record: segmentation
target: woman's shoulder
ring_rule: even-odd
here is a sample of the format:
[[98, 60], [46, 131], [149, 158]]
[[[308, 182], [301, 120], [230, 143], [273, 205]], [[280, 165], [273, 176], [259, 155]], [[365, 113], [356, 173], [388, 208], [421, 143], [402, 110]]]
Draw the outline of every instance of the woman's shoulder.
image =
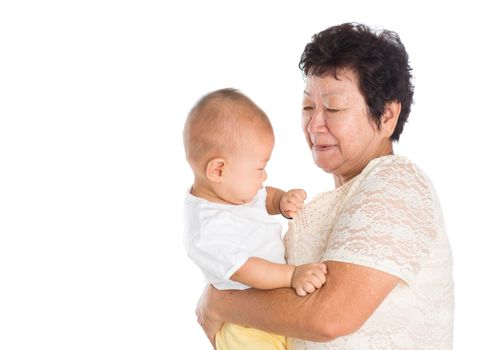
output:
[[430, 193], [432, 186], [430, 181], [422, 169], [408, 158], [400, 155], [388, 155], [371, 160], [360, 174], [344, 185], [330, 191], [320, 193], [313, 197], [308, 204], [312, 207], [325, 207], [327, 202], [333, 202], [337, 203], [347, 201], [354, 196], [366, 191], [371, 193], [400, 190], [404, 192], [408, 189], [417, 189], [421, 192]]
[[431, 183], [424, 171], [411, 160], [401, 155], [389, 155], [372, 160], [362, 172], [357, 180], [357, 186], [352, 187], [352, 194], [365, 191], [373, 193], [391, 192], [393, 195], [405, 193], [407, 195], [411, 195], [417, 192], [418, 196], [433, 197], [432, 192], [433, 192]]
[[381, 180], [390, 181], [396, 179], [404, 179], [411, 181], [421, 182], [421, 184], [428, 182], [428, 178], [422, 169], [411, 160], [409, 158], [399, 155], [388, 155], [372, 160], [363, 171], [361, 176], [362, 180], [374, 178]]

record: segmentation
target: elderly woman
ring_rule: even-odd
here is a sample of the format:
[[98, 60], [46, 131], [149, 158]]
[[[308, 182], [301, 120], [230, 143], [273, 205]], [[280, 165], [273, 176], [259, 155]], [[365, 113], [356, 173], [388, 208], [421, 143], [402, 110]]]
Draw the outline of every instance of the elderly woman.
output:
[[197, 309], [198, 319], [211, 341], [224, 321], [256, 328], [288, 336], [288, 349], [448, 349], [452, 347], [453, 305], [452, 260], [437, 196], [427, 176], [409, 159], [393, 154], [393, 142], [398, 141], [409, 114], [413, 93], [407, 53], [397, 34], [389, 31], [376, 32], [362, 24], [345, 24], [329, 28], [315, 35], [302, 54], [300, 66], [306, 77], [302, 111], [303, 130], [315, 164], [334, 177], [336, 189], [318, 195], [291, 221], [285, 239], [288, 263], [295, 264], [323, 261], [329, 270], [326, 284], [316, 292], [305, 297], [298, 297], [292, 289], [229, 291], [218, 291], [211, 287], [205, 289]]

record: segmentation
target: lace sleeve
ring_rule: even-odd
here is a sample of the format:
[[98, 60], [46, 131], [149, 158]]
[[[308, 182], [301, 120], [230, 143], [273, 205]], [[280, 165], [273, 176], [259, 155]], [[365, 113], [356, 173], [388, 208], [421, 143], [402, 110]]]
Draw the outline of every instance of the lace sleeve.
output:
[[323, 259], [327, 260], [347, 262], [366, 266], [392, 274], [410, 284], [430, 252], [432, 244], [438, 235], [438, 229], [431, 187], [424, 175], [411, 162], [391, 161], [383, 163], [368, 173], [342, 209], [335, 224]]

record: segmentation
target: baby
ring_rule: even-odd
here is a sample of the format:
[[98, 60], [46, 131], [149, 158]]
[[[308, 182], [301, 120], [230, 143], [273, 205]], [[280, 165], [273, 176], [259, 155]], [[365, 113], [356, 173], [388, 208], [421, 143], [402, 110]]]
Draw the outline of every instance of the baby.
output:
[[[301, 207], [306, 197], [304, 190], [295, 189], [285, 192], [276, 188], [262, 186], [267, 177], [265, 168], [273, 150], [274, 136], [271, 124], [265, 113], [246, 96], [234, 89], [222, 89], [208, 94], [201, 98], [189, 113], [183, 132], [186, 157], [194, 173], [194, 182], [185, 199], [185, 247], [188, 255], [201, 269], [207, 281], [219, 289], [245, 289], [251, 287], [265, 289], [292, 287], [300, 297], [315, 291], [325, 283], [327, 270], [325, 264], [317, 263], [295, 266], [286, 264], [282, 235], [282, 225], [269, 215], [278, 214], [292, 218]], [[217, 350], [264, 349], [286, 349], [284, 337], [254, 329], [226, 323], [216, 337]]]

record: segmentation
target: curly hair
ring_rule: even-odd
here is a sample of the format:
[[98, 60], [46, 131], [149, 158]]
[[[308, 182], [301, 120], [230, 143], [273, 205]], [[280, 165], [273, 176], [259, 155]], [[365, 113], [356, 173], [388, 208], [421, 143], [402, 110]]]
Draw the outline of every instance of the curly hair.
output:
[[314, 35], [311, 42], [307, 44], [302, 54], [299, 67], [306, 76], [310, 75], [321, 76], [332, 73], [336, 78], [336, 72], [341, 69], [351, 69], [355, 74], [360, 92], [364, 97], [369, 109], [369, 114], [379, 129], [381, 124], [381, 117], [387, 103], [396, 101], [401, 103], [401, 110], [396, 127], [391, 137], [391, 141], [398, 141], [410, 112], [414, 90], [412, 82], [411, 68], [408, 59], [408, 55], [397, 33], [392, 31], [384, 30], [377, 32], [362, 24], [354, 23], [346, 23], [330, 27]]

